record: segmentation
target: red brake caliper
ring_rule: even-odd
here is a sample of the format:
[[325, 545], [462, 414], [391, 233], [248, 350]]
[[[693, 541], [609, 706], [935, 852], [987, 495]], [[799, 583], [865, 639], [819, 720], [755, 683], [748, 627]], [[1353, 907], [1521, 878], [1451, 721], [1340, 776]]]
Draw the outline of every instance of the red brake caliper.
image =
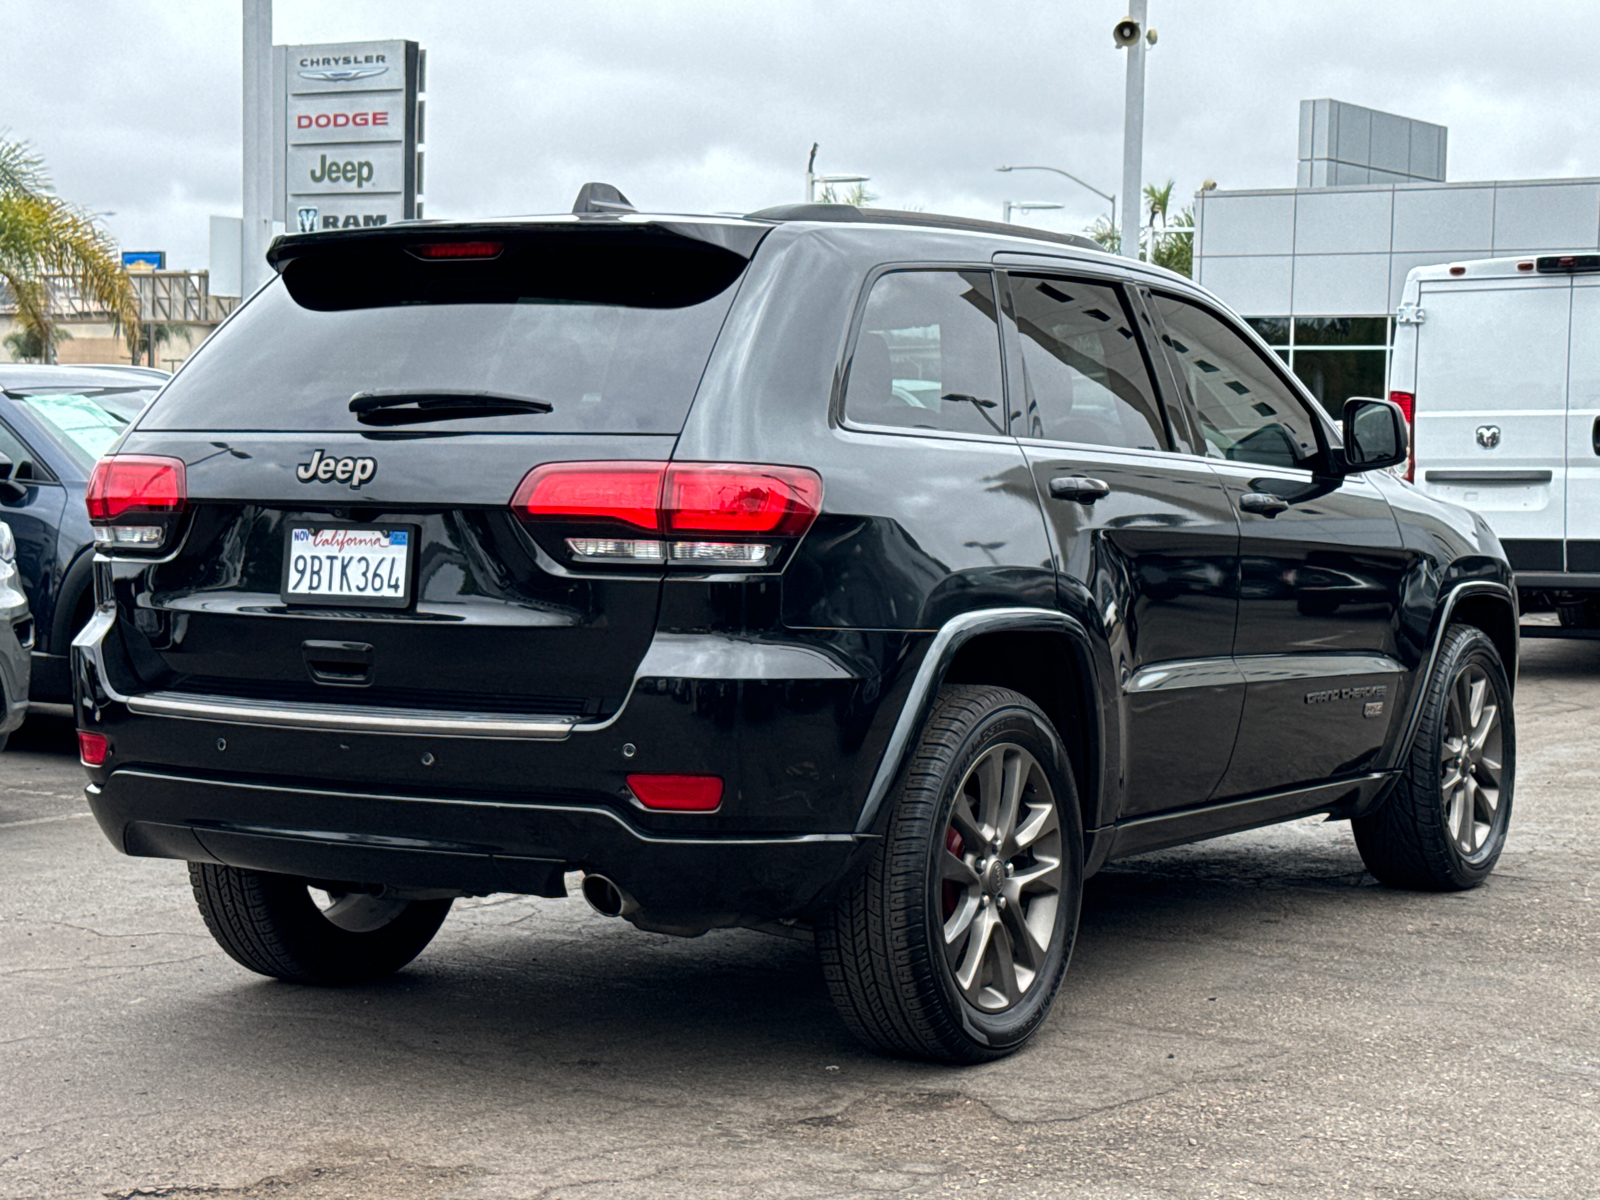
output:
[[[959, 902], [959, 892], [957, 887], [952, 881], [945, 881], [942, 885], [942, 903], [943, 917], [946, 921], [954, 914]], [[948, 852], [958, 858], [964, 855], [964, 842], [958, 831], [952, 826], [946, 828], [945, 847]]]

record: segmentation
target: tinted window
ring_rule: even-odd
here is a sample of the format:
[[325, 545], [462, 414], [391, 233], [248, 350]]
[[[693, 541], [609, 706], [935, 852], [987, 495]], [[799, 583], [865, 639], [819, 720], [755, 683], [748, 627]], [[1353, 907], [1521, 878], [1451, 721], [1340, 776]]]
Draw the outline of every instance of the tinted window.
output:
[[1011, 276], [1012, 297], [1022, 346], [1025, 391], [1020, 435], [1029, 437], [1115, 447], [1165, 449], [1167, 444], [1161, 415], [1130, 317], [1117, 288], [1052, 277]]
[[1236, 461], [1286, 467], [1303, 466], [1320, 452], [1312, 416], [1245, 339], [1216, 316], [1187, 301], [1159, 294], [1152, 298], [1167, 329], [1163, 339], [1197, 409], [1208, 455]]
[[24, 479], [37, 477], [44, 473], [33, 465], [32, 454], [11, 429], [4, 424], [0, 424], [0, 454], [10, 460], [13, 478]]
[[952, 432], [988, 434], [1005, 433], [999, 335], [992, 280], [988, 271], [910, 271], [885, 274], [873, 285], [851, 362], [845, 400], [846, 417], [860, 423]]
[[500, 257], [484, 262], [420, 261], [400, 242], [380, 242], [291, 261], [280, 278], [250, 302], [190, 360], [140, 422], [145, 429], [334, 431], [362, 429], [348, 407], [354, 393], [484, 392], [547, 402], [553, 411], [450, 419], [424, 428], [455, 431], [678, 433], [734, 294], [744, 260], [725, 250], [637, 238], [608, 243], [604, 234], [576, 233], [508, 240]]

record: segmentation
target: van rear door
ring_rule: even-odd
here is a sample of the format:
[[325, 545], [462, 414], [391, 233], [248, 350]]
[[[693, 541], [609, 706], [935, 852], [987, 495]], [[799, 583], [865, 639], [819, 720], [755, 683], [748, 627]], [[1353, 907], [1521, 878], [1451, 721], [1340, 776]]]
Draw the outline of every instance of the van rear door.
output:
[[1539, 571], [1562, 570], [1567, 506], [1566, 488], [1567, 428], [1566, 391], [1572, 290], [1570, 278], [1528, 277], [1477, 281], [1422, 280], [1418, 295], [1425, 318], [1417, 333], [1414, 435], [1417, 483], [1425, 492], [1480, 512], [1502, 540], [1514, 569]]
[[1571, 354], [1566, 432], [1566, 571], [1577, 573], [1600, 573], [1600, 278], [1592, 276], [1573, 279]]

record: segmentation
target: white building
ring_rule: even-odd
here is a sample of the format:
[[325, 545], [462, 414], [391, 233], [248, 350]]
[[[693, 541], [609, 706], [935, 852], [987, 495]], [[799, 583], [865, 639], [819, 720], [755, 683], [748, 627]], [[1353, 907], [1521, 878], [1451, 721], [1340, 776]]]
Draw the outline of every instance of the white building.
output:
[[1495, 256], [1600, 251], [1600, 178], [1445, 183], [1446, 129], [1334, 101], [1301, 102], [1299, 188], [1200, 192], [1196, 199], [1194, 277], [1249, 320], [1332, 411], [1351, 395], [1384, 396], [1392, 318], [1411, 268]]

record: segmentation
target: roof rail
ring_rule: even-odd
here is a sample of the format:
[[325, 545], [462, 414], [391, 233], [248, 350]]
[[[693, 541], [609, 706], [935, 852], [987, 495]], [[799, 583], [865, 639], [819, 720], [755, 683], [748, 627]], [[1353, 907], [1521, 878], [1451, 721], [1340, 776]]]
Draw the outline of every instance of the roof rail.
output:
[[613, 185], [600, 182], [588, 182], [581, 187], [571, 211], [575, 214], [608, 214], [631, 213], [636, 211], [629, 200]]
[[1105, 253], [1106, 249], [1088, 237], [981, 219], [950, 216], [913, 211], [869, 208], [839, 203], [797, 203], [766, 208], [748, 214], [748, 219], [778, 222], [797, 221], [880, 223], [929, 227], [1040, 240]]

